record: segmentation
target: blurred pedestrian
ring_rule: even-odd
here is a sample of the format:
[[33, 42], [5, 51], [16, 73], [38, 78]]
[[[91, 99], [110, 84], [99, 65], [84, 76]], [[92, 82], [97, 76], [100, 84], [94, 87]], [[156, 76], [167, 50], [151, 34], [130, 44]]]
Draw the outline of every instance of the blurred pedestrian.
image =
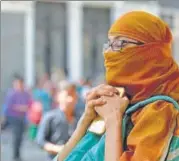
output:
[[13, 157], [14, 161], [20, 161], [21, 159], [21, 157], [20, 150], [23, 138], [23, 134], [25, 129], [26, 119], [26, 115], [30, 105], [31, 99], [30, 95], [25, 89], [24, 83], [23, 79], [19, 76], [15, 76], [15, 78], [13, 82], [13, 89], [8, 93], [5, 104], [7, 109], [7, 117], [9, 122], [12, 127], [13, 143], [12, 148], [13, 146]]
[[72, 134], [76, 126], [76, 119], [74, 115], [75, 105], [76, 107], [78, 97], [77, 96], [76, 87], [75, 85], [68, 82], [65, 82], [65, 84], [63, 84], [63, 89], [61, 85], [61, 87], [60, 91], [57, 95], [57, 100], [59, 103], [59, 108], [54, 109], [51, 111], [46, 113], [42, 120], [40, 125], [39, 128], [37, 136], [37, 143], [48, 153], [49, 157], [49, 159], [51, 159], [62, 149], [64, 145]]
[[38, 126], [40, 122], [42, 117], [44, 114], [52, 109], [52, 102], [51, 85], [49, 80], [48, 82], [46, 76], [45, 78], [46, 78], [44, 82], [44, 78], [40, 79], [37, 82], [35, 87], [32, 91], [32, 100], [31, 107], [28, 113], [28, 118], [29, 124], [28, 135], [30, 139], [31, 140], [33, 141], [36, 137], [37, 132], [38, 130]]
[[52, 98], [49, 88], [49, 81], [44, 82], [43, 78], [42, 80], [41, 78], [39, 81], [38, 79], [36, 86], [32, 91], [33, 102], [34, 101], [39, 101], [42, 105], [43, 110], [43, 114], [51, 110], [52, 106]]
[[43, 114], [43, 110], [42, 105], [40, 101], [33, 101], [31, 105], [30, 110], [28, 112], [28, 120], [29, 122], [28, 135], [30, 139], [30, 140], [34, 141], [36, 137], [38, 129], [39, 124], [41, 120]]

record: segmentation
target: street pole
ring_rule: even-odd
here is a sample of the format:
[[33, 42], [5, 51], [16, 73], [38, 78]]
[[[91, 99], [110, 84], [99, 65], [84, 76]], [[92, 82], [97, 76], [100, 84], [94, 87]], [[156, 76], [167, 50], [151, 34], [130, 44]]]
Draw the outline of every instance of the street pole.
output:
[[50, 77], [51, 73], [51, 31], [50, 33], [51, 29], [50, 26], [51, 28], [50, 22], [51, 24], [50, 20], [50, 16], [48, 15], [46, 18], [46, 45], [45, 49], [46, 47], [45, 52], [45, 70], [46, 72]]

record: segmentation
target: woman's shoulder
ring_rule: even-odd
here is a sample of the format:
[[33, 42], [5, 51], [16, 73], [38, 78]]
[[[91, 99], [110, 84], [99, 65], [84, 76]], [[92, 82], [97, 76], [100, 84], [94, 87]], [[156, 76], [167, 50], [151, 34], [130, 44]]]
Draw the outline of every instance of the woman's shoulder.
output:
[[149, 119], [153, 118], [154, 120], [157, 117], [166, 118], [170, 115], [175, 115], [179, 114], [179, 112], [175, 107], [175, 105], [171, 102], [170, 102], [163, 100], [159, 100], [155, 101], [144, 106], [132, 114], [131, 119], [134, 124], [140, 120], [142, 119], [140, 118], [147, 117]]

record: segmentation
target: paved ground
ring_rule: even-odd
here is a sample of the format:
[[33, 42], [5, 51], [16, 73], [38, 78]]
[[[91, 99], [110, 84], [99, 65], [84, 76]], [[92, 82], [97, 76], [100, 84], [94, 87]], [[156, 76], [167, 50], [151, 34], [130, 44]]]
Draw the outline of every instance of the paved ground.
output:
[[[22, 148], [22, 155], [23, 161], [47, 161], [47, 157], [45, 152], [44, 152], [34, 143], [30, 142], [27, 138], [27, 136], [25, 136], [25, 140], [23, 145]], [[10, 158], [12, 158], [12, 149], [11, 144], [12, 138], [10, 130], [6, 130], [6, 131], [1, 132], [1, 161], [14, 161]]]

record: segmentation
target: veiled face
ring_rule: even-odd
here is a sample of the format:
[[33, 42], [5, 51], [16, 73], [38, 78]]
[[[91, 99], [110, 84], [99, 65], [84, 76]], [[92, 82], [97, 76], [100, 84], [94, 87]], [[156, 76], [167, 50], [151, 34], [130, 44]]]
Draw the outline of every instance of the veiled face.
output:
[[133, 39], [128, 38], [123, 36], [110, 36], [109, 34], [108, 39], [108, 43], [104, 45], [107, 45], [105, 46], [104, 46], [104, 50], [105, 52], [112, 51], [120, 51], [128, 47], [132, 47], [134, 46], [141, 45], [143, 44]]

